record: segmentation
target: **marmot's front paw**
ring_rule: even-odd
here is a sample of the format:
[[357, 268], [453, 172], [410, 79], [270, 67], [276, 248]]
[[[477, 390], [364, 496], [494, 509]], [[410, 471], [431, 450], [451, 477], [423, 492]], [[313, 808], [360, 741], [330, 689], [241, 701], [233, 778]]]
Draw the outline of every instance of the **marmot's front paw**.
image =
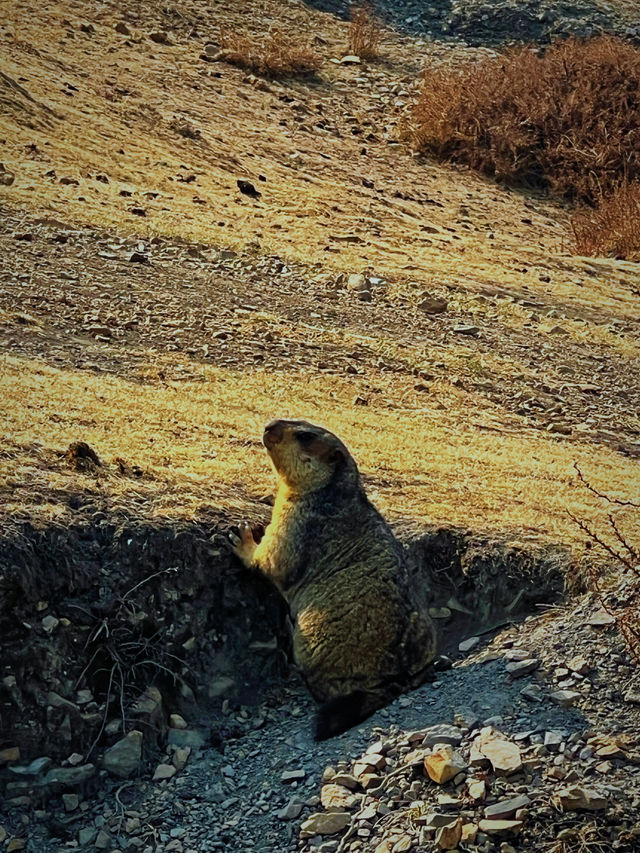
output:
[[253, 563], [253, 558], [255, 550], [257, 546], [251, 527], [246, 521], [239, 525], [239, 534], [234, 533], [233, 531], [229, 533], [229, 539], [232, 545], [233, 551], [239, 558], [245, 566], [250, 567]]

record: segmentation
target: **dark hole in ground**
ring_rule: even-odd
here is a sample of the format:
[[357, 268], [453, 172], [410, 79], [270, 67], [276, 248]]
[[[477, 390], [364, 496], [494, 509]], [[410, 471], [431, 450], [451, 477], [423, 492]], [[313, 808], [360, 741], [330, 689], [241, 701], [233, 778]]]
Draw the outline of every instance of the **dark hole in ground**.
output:
[[[2, 641], [0, 684], [0, 750], [19, 746], [21, 764], [43, 755], [59, 763], [75, 752], [96, 763], [103, 750], [133, 728], [144, 734], [144, 758], [150, 759], [166, 738], [168, 714], [181, 713], [193, 726], [208, 732], [209, 746], [243, 736], [252, 716], [242, 710], [261, 704], [276, 708], [288, 694], [288, 616], [279, 595], [262, 578], [241, 568], [229, 552], [226, 537], [228, 522], [221, 518], [205, 524], [169, 521], [142, 523], [132, 518], [98, 513], [75, 526], [16, 524], [6, 528], [0, 547], [0, 634]], [[409, 560], [417, 582], [436, 617], [443, 652], [454, 652], [462, 639], [523, 618], [540, 603], [557, 601], [562, 595], [568, 555], [560, 548], [512, 544], [454, 528], [432, 528], [408, 539]], [[0, 779], [7, 795], [17, 796], [26, 784], [0, 768]]]

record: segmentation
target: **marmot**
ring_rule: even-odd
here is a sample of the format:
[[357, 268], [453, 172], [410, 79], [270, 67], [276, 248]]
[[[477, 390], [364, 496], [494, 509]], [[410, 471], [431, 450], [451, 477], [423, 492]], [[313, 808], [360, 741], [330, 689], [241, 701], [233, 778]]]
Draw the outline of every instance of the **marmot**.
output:
[[427, 613], [419, 607], [410, 583], [403, 550], [383, 518], [367, 499], [355, 461], [343, 443], [334, 434], [318, 426], [300, 420], [274, 420], [265, 427], [263, 441], [279, 480], [271, 521], [258, 543], [246, 522], [231, 538], [235, 553], [247, 567], [257, 568], [277, 586], [289, 605], [294, 627], [293, 656], [320, 708], [316, 724], [316, 739], [324, 739], [355, 725], [403, 691], [422, 683], [436, 651], [435, 630]]

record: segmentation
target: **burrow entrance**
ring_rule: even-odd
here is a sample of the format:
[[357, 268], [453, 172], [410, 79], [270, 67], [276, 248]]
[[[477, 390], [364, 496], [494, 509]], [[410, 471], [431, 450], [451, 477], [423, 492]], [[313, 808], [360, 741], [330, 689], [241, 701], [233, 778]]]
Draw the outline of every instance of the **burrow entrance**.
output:
[[[201, 523], [146, 523], [99, 513], [82, 525], [39, 527], [27, 522], [6, 528], [0, 547], [0, 636], [2, 645], [0, 688], [0, 751], [20, 749], [20, 765], [44, 755], [57, 764], [76, 752], [95, 765], [104, 749], [132, 728], [144, 731], [144, 757], [150, 760], [165, 740], [169, 714], [178, 712], [206, 733], [211, 747], [243, 735], [243, 709], [262, 703], [278, 705], [290, 677], [288, 613], [279, 596], [262, 578], [241, 568], [228, 550], [225, 519]], [[569, 557], [564, 549], [514, 544], [454, 528], [431, 528], [419, 534], [397, 531], [407, 543], [411, 568], [433, 614], [440, 636], [440, 651], [449, 655], [462, 639], [523, 618], [540, 604], [555, 602], [562, 598]], [[10, 799], [28, 791], [30, 779], [19, 779], [0, 766], [0, 787]]]

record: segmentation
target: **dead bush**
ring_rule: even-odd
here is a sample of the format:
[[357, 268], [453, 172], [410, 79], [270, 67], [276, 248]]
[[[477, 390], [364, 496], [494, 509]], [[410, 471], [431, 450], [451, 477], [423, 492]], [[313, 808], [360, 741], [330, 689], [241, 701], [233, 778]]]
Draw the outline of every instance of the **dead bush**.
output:
[[294, 41], [293, 37], [274, 27], [263, 37], [252, 37], [247, 34], [225, 29], [221, 30], [218, 37], [221, 50], [217, 58], [239, 67], [249, 69], [261, 75], [274, 77], [304, 75], [316, 73], [321, 67], [321, 58], [310, 44]]
[[633, 261], [640, 261], [640, 182], [624, 183], [608, 197], [603, 197], [594, 209], [586, 208], [575, 213], [572, 217], [571, 224], [574, 240], [574, 249], [576, 253], [589, 256], [602, 255]]
[[515, 183], [549, 189], [568, 198], [594, 203], [602, 194], [606, 195], [622, 183], [640, 178], [640, 49], [616, 37], [604, 36], [585, 41], [573, 39], [552, 45], [542, 55], [532, 47], [516, 47], [497, 57], [491, 57], [453, 69], [431, 67], [424, 70], [421, 94], [413, 109], [411, 132], [415, 149], [466, 165], [483, 173]]
[[354, 55], [366, 60], [371, 60], [379, 57], [379, 47], [382, 34], [382, 26], [380, 21], [376, 16], [372, 7], [368, 2], [352, 7], [350, 18], [348, 50], [350, 54]]
[[596, 497], [608, 506], [608, 533], [597, 531], [570, 513], [571, 518], [586, 535], [588, 543], [595, 546], [610, 559], [610, 571], [604, 572], [592, 566], [589, 572], [590, 585], [597, 594], [602, 606], [614, 620], [632, 658], [640, 667], [640, 546], [632, 542], [622, 529], [621, 512], [637, 513], [640, 509], [640, 503], [614, 498], [596, 489], [585, 477], [578, 466], [574, 463], [580, 483]]

